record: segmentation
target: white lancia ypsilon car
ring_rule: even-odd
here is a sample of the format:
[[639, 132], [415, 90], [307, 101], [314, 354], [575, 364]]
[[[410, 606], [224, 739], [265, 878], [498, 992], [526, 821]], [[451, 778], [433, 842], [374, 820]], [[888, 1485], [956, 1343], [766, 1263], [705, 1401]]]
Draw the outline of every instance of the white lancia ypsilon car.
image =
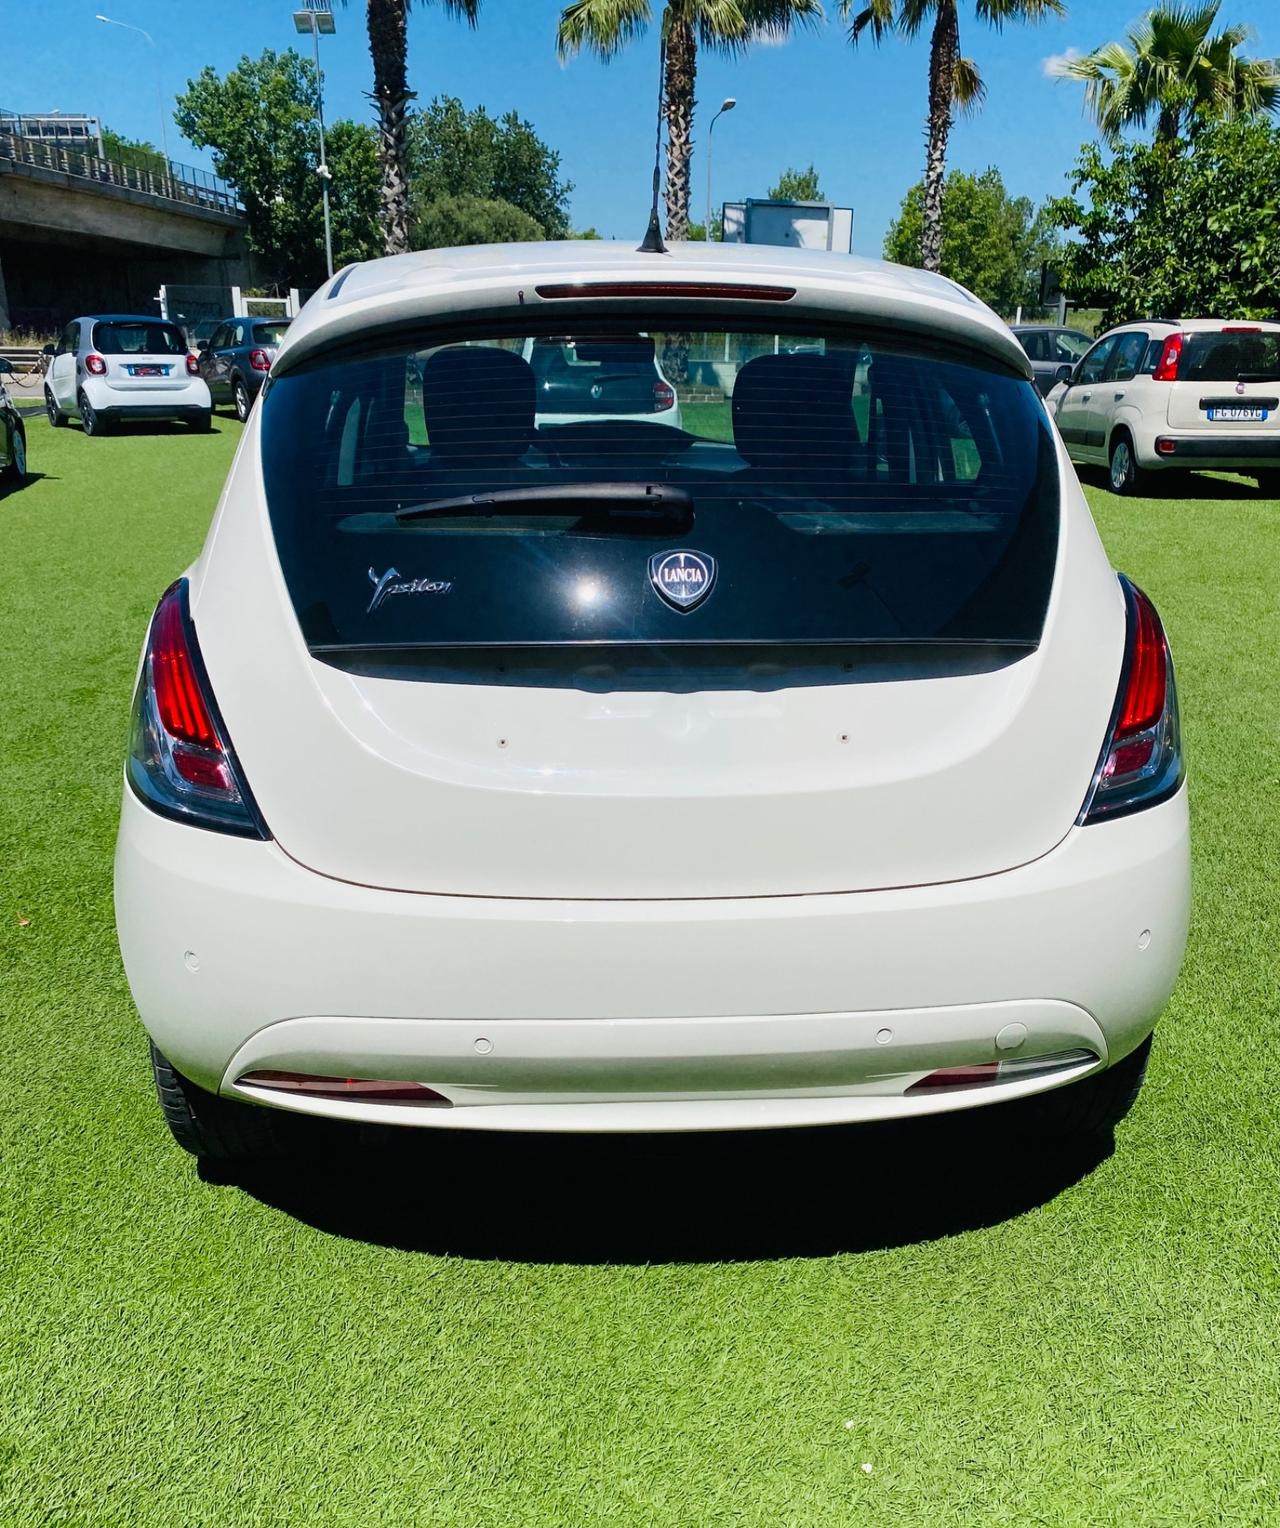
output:
[[[118, 933], [168, 1122], [181, 1145], [202, 1156], [250, 1156], [294, 1144], [307, 1116], [434, 1127], [567, 1131], [704, 1130], [898, 1119], [1009, 1101], [1000, 1118], [1060, 1133], [1109, 1130], [1131, 1105], [1183, 953], [1188, 914], [1188, 812], [1170, 648], [1150, 599], [1111, 568], [1020, 345], [990, 311], [946, 279], [828, 253], [696, 244], [657, 254], [577, 242], [433, 251], [347, 268], [319, 291], [290, 330], [245, 433], [200, 558], [159, 598], [139, 668], [116, 867]], [[645, 336], [689, 354], [680, 425], [642, 415], [538, 423], [530, 339]]]

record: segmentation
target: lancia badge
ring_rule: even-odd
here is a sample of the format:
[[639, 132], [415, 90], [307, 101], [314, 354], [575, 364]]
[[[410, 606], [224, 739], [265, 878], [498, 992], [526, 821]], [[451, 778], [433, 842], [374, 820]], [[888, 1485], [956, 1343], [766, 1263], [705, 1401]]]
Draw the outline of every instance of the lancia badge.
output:
[[704, 601], [711, 592], [716, 578], [716, 563], [712, 557], [692, 550], [676, 550], [654, 554], [649, 561], [649, 575], [652, 586], [659, 596], [676, 611], [688, 612]]

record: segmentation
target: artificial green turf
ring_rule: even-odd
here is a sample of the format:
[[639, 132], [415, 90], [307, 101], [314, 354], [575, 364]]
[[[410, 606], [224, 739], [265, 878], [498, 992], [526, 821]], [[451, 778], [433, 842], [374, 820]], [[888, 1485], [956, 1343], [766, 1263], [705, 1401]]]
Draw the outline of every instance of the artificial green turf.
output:
[[955, 1126], [711, 1140], [521, 1142], [419, 1134], [397, 1150], [355, 1150], [238, 1184], [203, 1183], [163, 1129], [112, 931], [110, 869], [127, 707], [139, 642], [155, 597], [197, 551], [238, 431], [222, 418], [216, 434], [88, 439], [33, 423], [29, 456], [40, 481], [0, 500], [3, 771], [3, 1200], [0, 1204], [0, 1523], [173, 1528], [353, 1524], [1174, 1525], [1280, 1523], [1280, 1276], [1277, 1271], [1277, 954], [1280, 943], [1280, 507], [1237, 485], [1202, 483], [1199, 497], [1126, 502], [1089, 490], [1115, 561], [1145, 585], [1164, 613], [1176, 651], [1192, 775], [1197, 913], [1183, 979], [1159, 1030], [1149, 1084], [1109, 1159], [1046, 1159]]

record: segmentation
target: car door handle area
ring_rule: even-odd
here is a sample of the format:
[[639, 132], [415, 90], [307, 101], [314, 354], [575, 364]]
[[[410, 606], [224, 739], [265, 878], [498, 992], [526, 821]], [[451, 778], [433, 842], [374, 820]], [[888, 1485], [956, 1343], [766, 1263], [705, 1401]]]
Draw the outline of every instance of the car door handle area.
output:
[[1091, 392], [1086, 392], [1081, 395], [1080, 401], [1083, 403], [1087, 403], [1091, 398]]
[[1125, 396], [1125, 390], [1120, 390], [1115, 392], [1114, 397], [1114, 401], [1121, 401]]

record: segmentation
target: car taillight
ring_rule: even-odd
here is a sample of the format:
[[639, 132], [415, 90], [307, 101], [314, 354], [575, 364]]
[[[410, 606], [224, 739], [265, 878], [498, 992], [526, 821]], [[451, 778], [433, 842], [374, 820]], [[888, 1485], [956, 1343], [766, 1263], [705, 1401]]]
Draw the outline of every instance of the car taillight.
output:
[[451, 1100], [424, 1084], [411, 1081], [356, 1078], [271, 1070], [260, 1070], [244, 1074], [237, 1079], [237, 1086], [263, 1089], [298, 1096], [330, 1100], [451, 1107]]
[[1173, 668], [1167, 640], [1155, 607], [1140, 589], [1122, 577], [1127, 617], [1126, 650], [1119, 689], [1108, 734], [1078, 823], [1086, 824], [1136, 811], [1169, 798], [1181, 785], [1185, 772]]
[[192, 376], [198, 376], [199, 372], [198, 357], [192, 353], [188, 353], [185, 359], [187, 373]]
[[127, 777], [136, 795], [157, 812], [197, 826], [264, 839], [270, 836], [249, 793], [214, 702], [189, 615], [186, 579], [176, 582], [159, 601], [152, 621], [134, 700]]
[[1165, 341], [1153, 375], [1154, 381], [1169, 382], [1177, 381], [1179, 364], [1183, 348], [1183, 334], [1174, 332]]
[[256, 348], [251, 351], [249, 359], [251, 368], [258, 371], [269, 372], [271, 361], [268, 352], [261, 348]]
[[675, 404], [676, 398], [675, 391], [669, 383], [659, 380], [654, 383], [653, 390], [653, 408], [654, 412], [667, 410]]
[[85, 368], [91, 375], [105, 375], [107, 371], [107, 363], [103, 357], [95, 353], [90, 353], [85, 358]]

